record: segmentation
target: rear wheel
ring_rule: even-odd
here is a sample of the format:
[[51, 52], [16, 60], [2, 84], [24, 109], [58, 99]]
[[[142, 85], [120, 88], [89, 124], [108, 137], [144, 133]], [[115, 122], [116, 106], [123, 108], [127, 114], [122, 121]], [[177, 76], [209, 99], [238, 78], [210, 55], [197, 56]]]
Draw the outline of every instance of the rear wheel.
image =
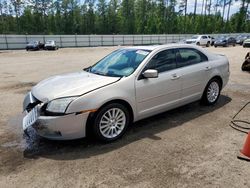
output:
[[210, 42], [207, 42], [206, 47], [209, 47], [210, 46]]
[[215, 78], [211, 80], [210, 80], [205, 89], [202, 97], [202, 103], [206, 105], [212, 105], [216, 103], [219, 98], [222, 85], [219, 79]]
[[200, 42], [197, 42], [196, 45], [200, 46]]
[[95, 135], [98, 139], [102, 141], [109, 142], [113, 141], [121, 137], [125, 132], [130, 122], [130, 116], [129, 112], [126, 107], [118, 103], [112, 103], [105, 106], [99, 110], [94, 118], [94, 123], [93, 130]]

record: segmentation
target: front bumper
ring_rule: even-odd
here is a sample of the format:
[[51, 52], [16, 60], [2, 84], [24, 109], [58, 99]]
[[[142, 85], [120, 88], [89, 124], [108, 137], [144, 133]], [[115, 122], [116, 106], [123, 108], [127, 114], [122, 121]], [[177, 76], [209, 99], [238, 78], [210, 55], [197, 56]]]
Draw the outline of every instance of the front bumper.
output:
[[56, 48], [56, 46], [45, 46], [44, 48], [48, 50], [55, 50]]
[[244, 42], [243, 47], [250, 47], [250, 43], [245, 43]]
[[223, 42], [219, 43], [214, 43], [214, 46], [226, 46], [228, 44], [226, 42]]
[[196, 44], [197, 41], [186, 41], [186, 44]]
[[29, 50], [35, 50], [40, 48], [37, 46], [26, 46], [26, 49]]
[[30, 113], [34, 110], [32, 109], [36, 109], [36, 117], [35, 117], [31, 114], [28, 118], [28, 119], [24, 117], [23, 123], [24, 128], [24, 130], [26, 130], [26, 126], [24, 126], [24, 125], [31, 126], [33, 127], [40, 136], [50, 139], [57, 140], [66, 140], [82, 138], [86, 136], [86, 126], [89, 115], [90, 112], [80, 113], [76, 113], [68, 114], [60, 116], [49, 116], [45, 115], [42, 109], [43, 103], [37, 99], [29, 92], [26, 96], [24, 100], [23, 105], [24, 114], [27, 115], [27, 109]]
[[238, 40], [237, 42], [236, 40], [236, 44], [242, 45], [243, 43], [243, 41], [242, 40]]
[[86, 136], [86, 126], [89, 113], [85, 113], [81, 114], [72, 114], [61, 116], [40, 116], [32, 127], [33, 127], [40, 136], [50, 139], [55, 140], [68, 140], [82, 138]]

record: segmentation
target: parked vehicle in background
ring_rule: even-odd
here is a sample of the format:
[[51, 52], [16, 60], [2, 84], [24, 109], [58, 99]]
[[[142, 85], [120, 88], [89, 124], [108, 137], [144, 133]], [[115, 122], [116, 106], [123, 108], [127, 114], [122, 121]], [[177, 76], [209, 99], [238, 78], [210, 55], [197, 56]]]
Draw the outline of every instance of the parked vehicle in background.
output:
[[211, 46], [213, 46], [215, 41], [215, 38], [210, 36], [207, 37], [209, 37], [211, 42]]
[[39, 41], [33, 41], [29, 42], [26, 46], [26, 49], [27, 51], [32, 50], [37, 50], [44, 49], [44, 44]]
[[243, 45], [243, 43], [246, 39], [250, 38], [250, 36], [248, 35], [240, 35], [236, 37], [236, 44]]
[[87, 127], [90, 128], [98, 139], [104, 141], [113, 141], [121, 137], [125, 132], [129, 124], [145, 118], [201, 99], [205, 105], [212, 105], [216, 103], [220, 96], [220, 92], [228, 82], [230, 73], [228, 60], [225, 56], [212, 53], [194, 45], [180, 44], [167, 44], [169, 45], [151, 46], [139, 46], [122, 48], [115, 51], [105, 57], [92, 66], [82, 71], [55, 76], [42, 81], [33, 87], [31, 91], [27, 93], [23, 103], [23, 110], [26, 114], [23, 120], [23, 130], [26, 131], [28, 127], [33, 127], [39, 135], [51, 139], [60, 140], [81, 138], [86, 136]]
[[53, 40], [50, 40], [46, 41], [44, 48], [46, 50], [57, 50], [58, 48], [58, 46], [57, 46], [55, 41]]
[[186, 40], [186, 44], [194, 44], [198, 45], [205, 46], [209, 47], [212, 41], [210, 37], [207, 35], [195, 35], [193, 36], [189, 39]]
[[243, 46], [244, 48], [249, 47], [250, 47], [250, 38], [245, 40], [244, 39]]
[[218, 38], [217, 38], [214, 44], [214, 47], [223, 46], [223, 47], [227, 47], [231, 45], [231, 46], [235, 46], [236, 44], [236, 39], [234, 37], [230, 37], [222, 36]]

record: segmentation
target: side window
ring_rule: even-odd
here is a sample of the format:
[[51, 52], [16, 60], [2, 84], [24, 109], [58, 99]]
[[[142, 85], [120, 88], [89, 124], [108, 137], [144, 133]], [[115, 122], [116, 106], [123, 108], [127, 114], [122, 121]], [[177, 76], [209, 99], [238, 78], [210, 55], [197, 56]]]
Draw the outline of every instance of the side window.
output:
[[202, 39], [207, 39], [207, 36], [202, 36]]
[[159, 73], [166, 71], [171, 70], [176, 68], [176, 59], [175, 50], [171, 49], [172, 50], [168, 50], [162, 51], [155, 55], [149, 62], [146, 67], [146, 69], [154, 69], [158, 70]]
[[187, 48], [182, 48], [184, 49], [179, 49], [179, 53], [178, 51], [176, 55], [177, 63], [177, 67], [182, 67], [191, 65], [196, 64], [202, 62], [208, 61], [208, 59], [204, 54], [199, 51], [195, 49]]

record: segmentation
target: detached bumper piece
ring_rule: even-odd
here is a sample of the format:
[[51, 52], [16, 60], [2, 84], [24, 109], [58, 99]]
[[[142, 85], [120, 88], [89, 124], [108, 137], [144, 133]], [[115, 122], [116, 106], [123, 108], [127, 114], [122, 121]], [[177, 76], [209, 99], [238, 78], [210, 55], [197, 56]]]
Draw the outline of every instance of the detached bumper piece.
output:
[[26, 131], [26, 129], [30, 126], [32, 126], [37, 120], [39, 115], [38, 112], [38, 108], [37, 106], [31, 110], [23, 119], [23, 130]]

